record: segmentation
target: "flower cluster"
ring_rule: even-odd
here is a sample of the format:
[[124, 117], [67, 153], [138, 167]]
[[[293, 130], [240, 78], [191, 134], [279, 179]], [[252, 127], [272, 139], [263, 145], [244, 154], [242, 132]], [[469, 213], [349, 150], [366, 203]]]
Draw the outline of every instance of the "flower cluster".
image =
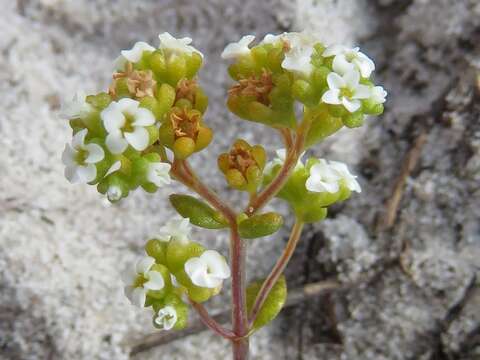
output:
[[123, 278], [125, 285], [125, 294], [132, 304], [141, 307], [152, 307], [154, 314], [153, 322], [156, 327], [165, 330], [180, 329], [186, 326], [188, 314], [188, 306], [182, 299], [183, 295], [196, 302], [204, 302], [219, 292], [225, 279], [230, 278], [230, 269], [224, 257], [214, 250], [207, 250], [201, 245], [190, 240], [190, 229], [189, 219], [182, 218], [170, 220], [162, 227], [157, 237], [148, 241], [145, 247], [146, 256], [140, 259], [130, 270], [125, 272]]
[[[255, 36], [247, 35], [223, 49], [222, 58], [232, 61], [228, 71], [235, 82], [228, 91], [227, 107], [238, 117], [272, 127], [282, 135], [286, 150], [277, 150], [277, 157], [268, 163], [265, 149], [260, 145], [252, 145], [241, 139], [236, 140], [230, 148], [219, 156], [217, 164], [231, 188], [248, 192], [249, 202], [242, 212], [224, 202], [192, 168], [187, 158], [207, 147], [213, 139], [213, 132], [203, 120], [209, 101], [196, 79], [204, 56], [191, 45], [191, 38], [176, 39], [168, 33], [160, 34], [158, 48], [139, 41], [129, 50], [124, 50], [115, 62], [115, 69], [108, 91], [88, 96], [80, 92], [63, 110], [74, 133], [72, 143], [66, 145], [62, 158], [65, 165], [65, 176], [71, 183], [89, 183], [114, 203], [140, 187], [150, 193], [175, 179], [196, 194], [170, 194], [169, 201], [180, 217], [166, 222], [157, 235], [146, 243], [144, 256], [124, 275], [125, 294], [133, 305], [153, 309], [153, 326], [164, 330], [181, 329], [186, 326], [190, 304], [198, 311], [204, 322], [216, 332], [235, 342], [241, 342], [276, 317], [286, 300], [287, 288], [282, 273], [290, 257], [281, 256], [269, 276], [244, 288], [245, 262], [244, 242], [275, 234], [286, 222], [279, 213], [260, 211], [274, 196], [285, 200], [294, 212], [295, 222], [287, 247], [291, 255], [300, 237], [303, 225], [325, 219], [329, 205], [348, 199], [353, 192], [361, 192], [360, 185], [344, 163], [311, 157], [304, 163], [301, 158], [309, 148], [342, 128], [360, 126], [366, 116], [382, 114], [386, 91], [372, 82], [371, 77], [375, 69], [374, 63], [358, 49], [336, 45], [326, 46], [310, 34], [293, 32], [276, 35], [269, 34], [257, 44], [252, 46]], [[200, 304], [218, 294], [232, 272], [234, 280], [232, 284], [232, 330], [224, 329], [208, 316]], [[231, 269], [222, 255], [191, 240], [191, 224], [209, 230], [229, 229], [231, 233], [230, 259], [234, 260]]]
[[241, 118], [277, 127], [295, 128], [294, 102], [298, 100], [304, 107], [304, 118], [309, 118], [312, 122], [306, 144], [311, 145], [338, 130], [344, 125], [348, 127], [356, 127], [362, 125], [365, 115], [377, 115], [382, 113], [386, 95], [385, 90], [380, 86], [375, 86], [370, 78], [375, 68], [374, 62], [356, 48], [351, 49], [337, 44], [327, 47], [310, 34], [293, 32], [279, 35], [266, 35], [262, 41], [255, 46], [249, 47], [254, 40], [254, 35], [244, 36], [239, 42], [228, 45], [222, 54], [222, 58], [234, 60], [229, 69], [230, 76], [237, 81], [229, 91], [228, 105], [231, 111]]
[[202, 118], [208, 103], [208, 99], [197, 82], [196, 75], [203, 62], [203, 55], [192, 46], [190, 38], [176, 39], [167, 33], [159, 35], [160, 43], [158, 49], [144, 42], [138, 42], [129, 50], [123, 50], [115, 62], [115, 70], [109, 91], [89, 96], [79, 92], [70, 103], [65, 106], [64, 115], [69, 121], [74, 133], [72, 144], [66, 144], [62, 159], [66, 167], [65, 174], [69, 182], [96, 184], [99, 192], [106, 195], [110, 201], [117, 201], [128, 195], [129, 191], [141, 187], [146, 191], [153, 192], [158, 188], [170, 183], [170, 166], [166, 156], [165, 147], [172, 148], [175, 157], [182, 159], [204, 148], [210, 143], [213, 133], [203, 123]]
[[[322, 159], [309, 158], [305, 164], [299, 159], [290, 178], [277, 195], [280, 198], [287, 201], [290, 205], [298, 218], [302, 219], [306, 222], [315, 222], [324, 218], [327, 214], [327, 207], [336, 202], [343, 201], [350, 197], [351, 192], [361, 192], [361, 188], [354, 175], [351, 174], [348, 168], [344, 163]], [[285, 160], [286, 154], [285, 149], [277, 150], [277, 157], [266, 166], [264, 182], [268, 184], [280, 170]]]

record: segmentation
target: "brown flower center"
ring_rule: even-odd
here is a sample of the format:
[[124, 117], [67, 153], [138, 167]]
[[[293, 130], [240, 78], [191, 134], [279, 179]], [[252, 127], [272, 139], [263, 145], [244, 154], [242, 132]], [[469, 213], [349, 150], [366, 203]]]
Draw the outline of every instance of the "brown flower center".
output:
[[170, 118], [175, 135], [176, 138], [183, 137], [185, 136], [196, 140], [200, 126], [201, 113], [195, 110], [188, 110], [185, 108], [172, 111]]
[[156, 81], [151, 70], [133, 70], [133, 63], [127, 62], [124, 69], [126, 70], [114, 73], [113, 78], [113, 82], [109, 89], [110, 95], [116, 97], [116, 90], [115, 90], [118, 79], [126, 79], [126, 82], [129, 93], [137, 98], [142, 98], [147, 96], [154, 97], [156, 90]]
[[176, 97], [175, 102], [179, 100], [180, 99], [186, 99], [192, 103], [193, 104], [195, 100], [195, 95], [198, 87], [197, 82], [195, 79], [191, 80], [187, 79], [183, 79], [179, 81], [179, 82], [176, 89]]
[[270, 103], [269, 95], [274, 85], [273, 82], [271, 73], [264, 69], [259, 77], [254, 75], [245, 79], [238, 80], [238, 84], [231, 87], [229, 91], [228, 90], [229, 95], [238, 96], [251, 96], [257, 99], [257, 101], [263, 104], [268, 106]]
[[229, 154], [229, 158], [230, 168], [234, 168], [238, 170], [245, 175], [246, 171], [249, 167], [253, 165], [257, 165], [256, 161], [252, 158], [251, 152], [241, 146], [236, 146], [232, 148]]

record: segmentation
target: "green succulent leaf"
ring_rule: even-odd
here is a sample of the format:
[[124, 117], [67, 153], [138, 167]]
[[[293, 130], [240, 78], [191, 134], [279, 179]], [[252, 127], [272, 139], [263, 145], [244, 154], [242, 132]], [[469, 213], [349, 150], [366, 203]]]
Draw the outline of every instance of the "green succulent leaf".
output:
[[271, 212], [262, 214], [255, 215], [244, 220], [239, 223], [239, 233], [242, 238], [250, 239], [267, 236], [272, 234], [279, 230], [283, 224], [283, 220], [282, 216], [274, 212]]
[[[287, 287], [285, 277], [282, 275], [276, 282], [261, 308], [253, 325], [254, 329], [256, 330], [264, 326], [270, 322], [279, 314], [285, 303], [287, 296]], [[264, 280], [257, 281], [250, 284], [247, 289], [247, 308], [249, 313], [250, 313], [257, 295], [260, 290]]]
[[221, 229], [227, 227], [227, 222], [220, 214], [204, 202], [192, 196], [179, 194], [172, 194], [170, 197], [170, 201], [172, 205], [181, 216], [185, 218], [189, 218], [191, 223], [202, 228], [213, 229]]

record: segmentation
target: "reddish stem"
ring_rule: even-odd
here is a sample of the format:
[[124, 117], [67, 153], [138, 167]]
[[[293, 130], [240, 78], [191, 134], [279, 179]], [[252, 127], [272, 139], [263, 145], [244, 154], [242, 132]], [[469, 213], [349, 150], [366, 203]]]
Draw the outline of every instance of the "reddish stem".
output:
[[208, 314], [208, 312], [202, 304], [197, 303], [189, 298], [189, 300], [192, 306], [198, 313], [203, 323], [214, 332], [223, 337], [229, 340], [237, 339], [237, 336], [229, 329], [223, 327]]
[[239, 237], [237, 223], [231, 224], [231, 248], [230, 252], [231, 256], [232, 286], [232, 315], [233, 331], [238, 337], [243, 338], [232, 342], [233, 348], [234, 360], [243, 360], [248, 359], [248, 353], [249, 349], [248, 338], [244, 338], [248, 333], [248, 318], [246, 302], [246, 271], [245, 267], [246, 253], [246, 243]]
[[292, 144], [291, 132], [286, 130], [281, 131], [287, 148], [287, 152], [285, 161], [280, 171], [270, 184], [251, 201], [244, 212], [249, 216], [252, 215], [272, 199], [281, 189], [288, 179], [296, 164], [304, 148], [306, 136], [311, 123], [306, 119], [300, 126], [297, 132], [297, 135], [294, 143]]
[[294, 225], [288, 242], [281, 256], [264, 282], [258, 293], [251, 311], [249, 319], [249, 326], [251, 327], [257, 317], [260, 310], [268, 296], [271, 290], [276, 283], [283, 272], [294, 252], [300, 238], [304, 223], [297, 220]]

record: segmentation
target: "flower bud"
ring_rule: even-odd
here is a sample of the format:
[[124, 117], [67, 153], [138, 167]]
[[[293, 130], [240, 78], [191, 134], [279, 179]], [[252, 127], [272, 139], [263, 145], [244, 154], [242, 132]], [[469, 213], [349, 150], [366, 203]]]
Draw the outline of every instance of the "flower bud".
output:
[[151, 239], [146, 243], [145, 248], [146, 254], [154, 258], [158, 264], [161, 264], [166, 265], [167, 242], [159, 240], [160, 239]]
[[184, 303], [178, 295], [174, 293], [169, 293], [162, 301], [153, 303], [152, 306], [154, 311], [153, 322], [154, 327], [163, 330], [180, 330], [186, 327], [188, 320], [188, 305]]
[[218, 165], [220, 169], [224, 174], [229, 185], [237, 190], [246, 191], [253, 193], [257, 190], [258, 185], [261, 183], [263, 170], [266, 162], [266, 154], [264, 148], [259, 145], [252, 146], [243, 140], [240, 139], [235, 141], [229, 153], [224, 153], [219, 156], [218, 161]]

